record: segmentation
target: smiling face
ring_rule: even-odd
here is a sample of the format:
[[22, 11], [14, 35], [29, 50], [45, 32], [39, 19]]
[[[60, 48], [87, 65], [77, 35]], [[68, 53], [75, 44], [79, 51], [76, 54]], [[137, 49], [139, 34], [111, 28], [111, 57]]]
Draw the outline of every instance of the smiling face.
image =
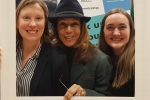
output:
[[59, 19], [58, 20], [57, 24], [58, 34], [60, 39], [65, 46], [70, 47], [74, 45], [77, 41], [80, 36], [81, 32], [80, 27], [81, 27], [80, 20], [79, 18], [61, 18]]
[[37, 3], [33, 4], [30, 4], [24, 7], [20, 12], [17, 22], [17, 28], [23, 40], [24, 43], [24, 41], [35, 42], [39, 42], [44, 31], [45, 23], [44, 11], [43, 10], [41, 6]]
[[130, 29], [129, 22], [126, 16], [120, 13], [117, 13], [110, 15], [106, 18], [104, 27], [104, 31], [103, 29], [104, 33], [105, 39], [107, 43], [113, 50], [114, 51], [123, 51], [124, 47], [125, 47], [129, 40], [130, 34]]

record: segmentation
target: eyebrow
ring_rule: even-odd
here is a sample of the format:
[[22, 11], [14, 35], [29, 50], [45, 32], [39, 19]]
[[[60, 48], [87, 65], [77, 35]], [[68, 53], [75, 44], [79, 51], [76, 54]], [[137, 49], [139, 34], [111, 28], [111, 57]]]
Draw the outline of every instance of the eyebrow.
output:
[[125, 23], [121, 23], [118, 25], [128, 25]]
[[[121, 23], [118, 25], [128, 25], [125, 23]], [[110, 25], [110, 26], [115, 24], [107, 24], [106, 26]]]

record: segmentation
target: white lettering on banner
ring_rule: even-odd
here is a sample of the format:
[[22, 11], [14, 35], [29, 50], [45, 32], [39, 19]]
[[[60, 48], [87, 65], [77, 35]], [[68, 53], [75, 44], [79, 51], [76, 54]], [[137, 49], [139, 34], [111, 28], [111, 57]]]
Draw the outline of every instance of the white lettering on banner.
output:
[[92, 0], [81, 0], [81, 2], [92, 2]]
[[110, 0], [106, 2], [114, 2], [121, 1], [125, 1], [123, 0]]

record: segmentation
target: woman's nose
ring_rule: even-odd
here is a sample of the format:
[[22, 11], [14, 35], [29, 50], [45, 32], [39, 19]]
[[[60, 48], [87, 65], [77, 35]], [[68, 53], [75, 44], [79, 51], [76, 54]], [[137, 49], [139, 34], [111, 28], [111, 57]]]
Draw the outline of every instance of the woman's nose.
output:
[[35, 27], [36, 25], [36, 24], [35, 20], [31, 20], [29, 24], [30, 27]]
[[118, 28], [115, 28], [113, 34], [114, 35], [120, 35], [120, 32]]
[[66, 30], [67, 32], [71, 32], [72, 31], [72, 27], [69, 25], [68, 25]]

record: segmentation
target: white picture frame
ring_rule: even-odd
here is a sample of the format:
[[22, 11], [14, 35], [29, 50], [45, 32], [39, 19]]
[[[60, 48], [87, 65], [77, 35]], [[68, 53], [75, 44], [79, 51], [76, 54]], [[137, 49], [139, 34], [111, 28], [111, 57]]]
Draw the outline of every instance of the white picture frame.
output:
[[[136, 56], [135, 63], [135, 97], [73, 97], [72, 100], [123, 100], [150, 100], [150, 77], [149, 79], [150, 73], [150, 44], [149, 46], [150, 40], [150, 27], [149, 29], [150, 17], [149, 9], [150, 1], [148, 0], [134, 0], [134, 13], [135, 19], [134, 17], [135, 23], [135, 28], [136, 32], [135, 37], [136, 42], [135, 49], [135, 58]], [[16, 68], [16, 41], [15, 43], [16, 37], [16, 33], [15, 8], [15, 0], [0, 0], [0, 47], [2, 47], [3, 51], [2, 61], [1, 76], [1, 100], [63, 100], [63, 97], [16, 97], [16, 72], [15, 74]]]

